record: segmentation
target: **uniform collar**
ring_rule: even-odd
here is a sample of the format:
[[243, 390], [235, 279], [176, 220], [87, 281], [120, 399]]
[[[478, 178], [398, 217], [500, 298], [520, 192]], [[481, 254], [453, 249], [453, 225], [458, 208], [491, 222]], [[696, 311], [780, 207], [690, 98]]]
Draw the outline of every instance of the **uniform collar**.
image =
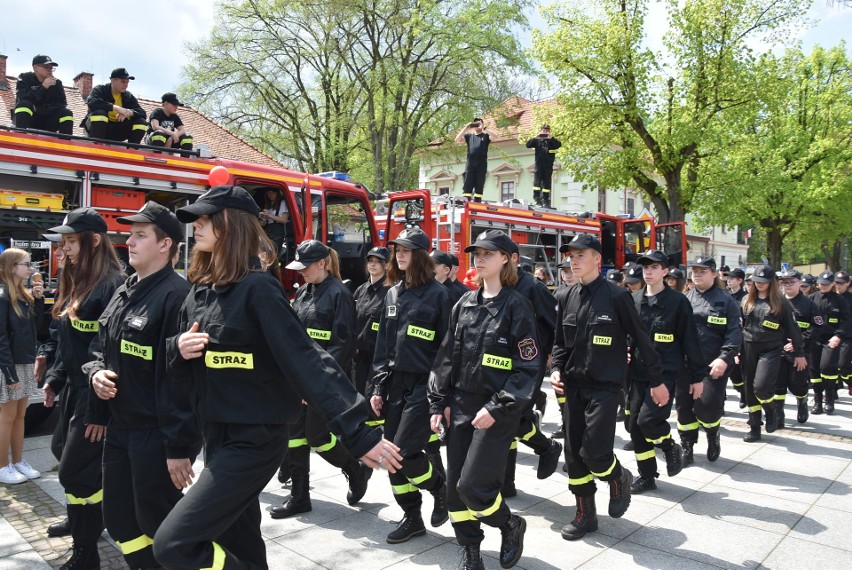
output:
[[137, 274], [132, 275], [125, 281], [123, 294], [128, 298], [133, 299], [141, 297], [147, 293], [164, 279], [174, 272], [172, 265], [168, 262], [164, 267], [140, 281]]
[[580, 285], [580, 291], [582, 292], [586, 291], [591, 293], [597, 290], [605, 280], [602, 276], [598, 275], [593, 281], [586, 285]]
[[668, 291], [671, 289], [666, 285], [658, 294], [650, 297], [645, 294], [647, 286], [641, 290], [642, 296], [642, 300], [641, 302], [643, 305], [654, 306], [661, 308], [665, 308], [666, 301], [669, 297]]

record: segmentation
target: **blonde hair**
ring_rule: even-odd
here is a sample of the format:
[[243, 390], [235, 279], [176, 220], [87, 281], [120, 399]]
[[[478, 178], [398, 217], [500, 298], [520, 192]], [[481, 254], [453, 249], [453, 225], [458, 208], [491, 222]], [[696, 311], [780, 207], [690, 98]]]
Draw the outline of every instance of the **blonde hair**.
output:
[[[514, 288], [519, 279], [517, 266], [513, 262], [511, 254], [503, 250], [498, 250], [499, 253], [506, 256], [508, 260], [502, 267], [499, 276], [501, 285]], [[477, 274], [473, 282], [479, 287], [483, 287], [484, 280]]]
[[23, 250], [15, 248], [9, 248], [0, 254], [0, 281], [6, 288], [8, 295], [10, 304], [17, 315], [22, 318], [25, 317], [17, 301], [23, 300], [29, 303], [33, 303], [33, 297], [29, 291], [23, 286], [23, 282], [15, 284], [13, 275], [16, 265], [23, 262], [29, 258], [29, 254]]

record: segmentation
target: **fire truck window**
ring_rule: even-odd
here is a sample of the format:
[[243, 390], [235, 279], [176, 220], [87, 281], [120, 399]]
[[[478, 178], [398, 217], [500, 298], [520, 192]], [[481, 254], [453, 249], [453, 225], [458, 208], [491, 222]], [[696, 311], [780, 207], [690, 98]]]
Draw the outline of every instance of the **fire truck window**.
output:
[[415, 199], [413, 200], [407, 200], [405, 206], [405, 219], [408, 224], [415, 225], [424, 220], [424, 204], [422, 199]]
[[340, 262], [341, 273], [344, 279], [348, 279], [351, 286], [356, 287], [365, 280], [364, 261], [367, 252], [372, 246], [372, 239], [367, 211], [367, 205], [357, 198], [348, 196], [337, 196], [330, 194], [326, 196], [326, 205], [328, 234], [326, 243], [337, 252]]
[[614, 267], [616, 263], [616, 230], [615, 225], [612, 221], [606, 220], [601, 221], [602, 227], [602, 267]]
[[647, 227], [645, 222], [641, 220], [633, 222], [628, 222], [624, 224], [624, 245], [625, 261], [635, 261], [641, 253], [647, 250], [648, 237], [646, 231]]

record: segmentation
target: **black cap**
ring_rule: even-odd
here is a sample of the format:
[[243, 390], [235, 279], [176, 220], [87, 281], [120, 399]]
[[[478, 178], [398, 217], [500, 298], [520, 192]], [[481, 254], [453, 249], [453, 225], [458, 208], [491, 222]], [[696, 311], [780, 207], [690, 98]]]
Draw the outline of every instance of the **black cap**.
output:
[[752, 281], [759, 283], [769, 283], [776, 279], [776, 273], [775, 269], [768, 265], [763, 265], [756, 268], [752, 276]]
[[93, 208], [88, 207], [76, 209], [67, 214], [62, 225], [44, 230], [48, 233], [64, 234], [77, 233], [88, 231], [99, 233], [103, 233], [107, 232], [107, 224], [103, 217]]
[[583, 233], [579, 233], [567, 244], [563, 244], [560, 248], [560, 253], [564, 253], [572, 249], [585, 249], [590, 248], [600, 253], [602, 252], [602, 247], [598, 238], [591, 234]]
[[829, 270], [826, 270], [818, 275], [816, 279], [817, 284], [822, 285], [829, 285], [834, 284], [835, 274]]
[[685, 276], [683, 270], [677, 267], [673, 267], [668, 270], [667, 276], [677, 278], [675, 279], [685, 280]]
[[735, 268], [731, 270], [729, 274], [729, 278], [732, 277], [741, 279], [745, 279], [745, 272], [743, 269], [739, 268]]
[[214, 187], [203, 194], [192, 204], [177, 209], [177, 216], [180, 221], [186, 223], [191, 223], [203, 215], [210, 215], [226, 208], [232, 208], [246, 211], [255, 215], [259, 214], [259, 208], [256, 202], [246, 190], [239, 186], [222, 185]]
[[840, 283], [844, 284], [850, 282], [850, 274], [846, 271], [837, 271], [834, 278], [835, 283]]
[[455, 267], [459, 267], [460, 265], [459, 257], [454, 254], [450, 254], [450, 256], [452, 259], [452, 265]]
[[570, 260], [570, 256], [566, 256], [568, 257], [563, 258], [561, 262], [557, 265], [560, 269], [564, 269], [573, 270], [571, 269]]
[[59, 64], [53, 61], [49, 56], [40, 54], [35, 56], [32, 61], [32, 65], [50, 65], [56, 68]]
[[178, 99], [177, 95], [174, 93], [168, 92], [163, 94], [161, 98], [161, 102], [167, 102], [177, 106], [182, 106], [182, 103]]
[[476, 248], [480, 248], [492, 251], [502, 250], [510, 254], [519, 253], [518, 245], [504, 232], [500, 230], [486, 230], [478, 235], [474, 243], [465, 248], [466, 253], [473, 252]]
[[451, 268], [452, 266], [452, 257], [447, 253], [441, 250], [434, 250], [430, 255], [435, 263], [444, 265]]
[[716, 269], [716, 264], [715, 259], [709, 256], [700, 256], [695, 261], [689, 262], [688, 267], [702, 267], [711, 269], [715, 271]]
[[531, 273], [534, 271], [533, 267], [534, 263], [532, 258], [528, 256], [519, 256], [519, 265], [525, 272]]
[[286, 265], [286, 269], [297, 270], [301, 270], [318, 261], [328, 257], [330, 250], [326, 245], [319, 241], [315, 240], [306, 240], [299, 244], [296, 250], [294, 261]]
[[816, 279], [813, 275], [809, 274], [806, 274], [802, 276], [802, 284], [805, 285], [810, 286], [812, 287], [816, 285]]
[[642, 265], [634, 264], [625, 273], [624, 282], [628, 284], [638, 283], [643, 280], [643, 270]]
[[111, 72], [110, 79], [116, 78], [123, 79], [135, 80], [135, 77], [130, 75], [125, 68], [116, 68]]
[[419, 228], [409, 228], [404, 230], [393, 240], [389, 240], [387, 244], [398, 245], [411, 249], [422, 249], [428, 251], [430, 248], [430, 241], [428, 236]]
[[387, 261], [390, 255], [389, 251], [386, 247], [378, 246], [374, 247], [368, 251], [365, 257], [367, 258], [372, 257], [376, 257], [385, 261]]
[[623, 272], [613, 269], [608, 272], [606, 278], [611, 281], [617, 283], [621, 283], [624, 278]]
[[659, 263], [665, 267], [668, 267], [669, 263], [668, 256], [659, 250], [648, 250], [637, 258], [637, 263], [640, 265], [649, 265], [655, 263]]
[[727, 273], [731, 270], [729, 266], [727, 265], [722, 265], [719, 269], [719, 271], [723, 273]]
[[156, 225], [176, 242], [182, 242], [185, 236], [185, 226], [181, 224], [176, 215], [167, 208], [153, 201], [147, 201], [137, 214], [117, 218], [116, 221], [122, 224], [145, 223], [152, 223]]

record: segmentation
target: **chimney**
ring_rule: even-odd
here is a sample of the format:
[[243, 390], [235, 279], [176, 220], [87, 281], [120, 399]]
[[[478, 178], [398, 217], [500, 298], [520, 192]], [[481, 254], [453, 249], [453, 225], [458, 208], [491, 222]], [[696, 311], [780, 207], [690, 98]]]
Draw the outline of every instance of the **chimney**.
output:
[[73, 79], [75, 88], [79, 90], [83, 101], [87, 100], [93, 88], [93, 74], [89, 72], [81, 72]]
[[7, 72], [7, 56], [0, 54], [0, 90], [8, 90], [9, 88], [6, 72]]

